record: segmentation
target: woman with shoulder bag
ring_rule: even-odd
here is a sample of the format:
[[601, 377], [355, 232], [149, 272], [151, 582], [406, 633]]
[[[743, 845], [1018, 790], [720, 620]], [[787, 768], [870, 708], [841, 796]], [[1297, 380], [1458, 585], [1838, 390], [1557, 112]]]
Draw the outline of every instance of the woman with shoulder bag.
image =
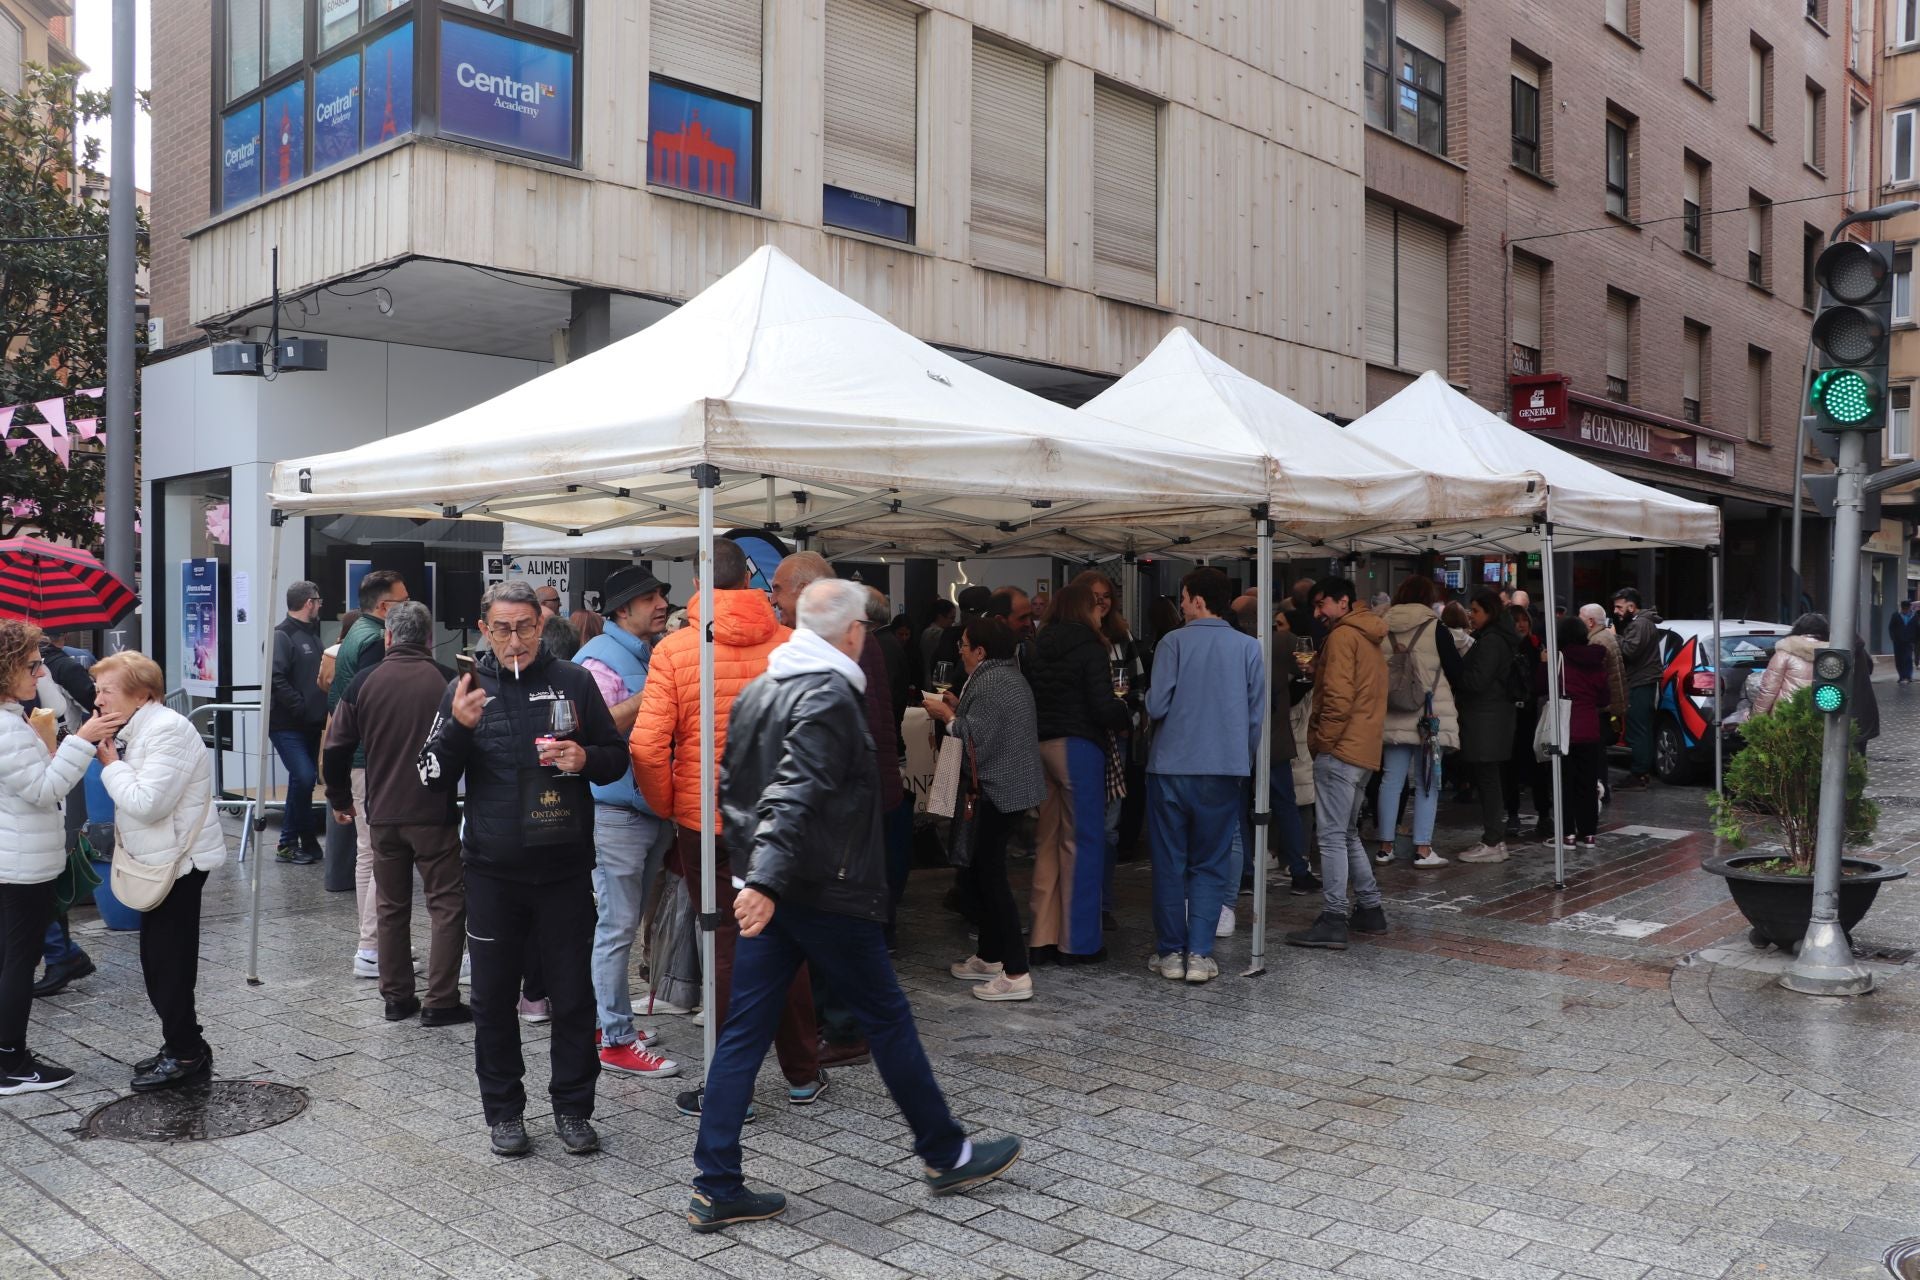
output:
[[55, 882], [68, 862], [62, 802], [84, 778], [97, 742], [109, 737], [119, 721], [97, 713], [57, 746], [52, 711], [35, 712], [31, 722], [23, 705], [38, 696], [38, 678], [46, 669], [39, 651], [41, 632], [29, 623], [0, 619], [0, 1096], [59, 1088], [73, 1078], [72, 1070], [31, 1055], [26, 1040], [34, 973], [55, 905]]
[[[1442, 592], [1433, 578], [1416, 574], [1403, 579], [1384, 618], [1389, 631], [1384, 645], [1389, 658], [1389, 695], [1383, 735], [1383, 761], [1377, 815], [1376, 864], [1392, 863], [1395, 847], [1395, 823], [1403, 783], [1410, 785], [1413, 799], [1413, 836], [1416, 867], [1429, 868], [1447, 865], [1448, 860], [1432, 850], [1432, 837], [1441, 785], [1441, 753], [1459, 745], [1459, 726], [1452, 684], [1462, 667], [1451, 635], [1432, 611]], [[1417, 702], [1412, 704], [1402, 689], [1417, 690]]]
[[927, 697], [924, 707], [968, 750], [963, 787], [975, 795], [971, 859], [962, 871], [980, 908], [978, 952], [949, 967], [953, 977], [975, 984], [973, 996], [986, 1001], [1025, 1001], [1033, 995], [1027, 948], [1022, 938], [1020, 915], [1008, 881], [1006, 851], [1014, 817], [1044, 801], [1047, 791], [1032, 690], [1013, 660], [1017, 641], [1004, 620], [984, 615], [968, 621], [961, 635], [960, 651], [967, 678], [962, 696]]
[[101, 780], [116, 804], [117, 832], [112, 887], [125, 904], [142, 910], [140, 959], [150, 1001], [161, 1020], [164, 1039], [158, 1054], [135, 1064], [131, 1089], [146, 1091], [206, 1081], [211, 1077], [211, 1055], [195, 1010], [202, 891], [209, 872], [227, 859], [225, 837], [214, 815], [211, 762], [207, 746], [189, 720], [163, 705], [164, 680], [156, 662], [130, 649], [103, 659], [92, 668], [99, 710], [125, 718], [118, 745], [112, 738], [100, 742]]

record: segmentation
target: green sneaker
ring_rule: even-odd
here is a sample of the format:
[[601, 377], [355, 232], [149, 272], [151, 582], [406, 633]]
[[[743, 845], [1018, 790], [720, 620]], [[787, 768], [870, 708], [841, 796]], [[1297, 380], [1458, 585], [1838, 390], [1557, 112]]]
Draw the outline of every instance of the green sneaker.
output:
[[736, 1224], [771, 1219], [784, 1212], [787, 1206], [786, 1197], [778, 1193], [744, 1191], [740, 1197], [717, 1203], [705, 1195], [697, 1192], [691, 1198], [687, 1214], [687, 1220], [693, 1232], [703, 1234], [715, 1232]]
[[944, 1172], [928, 1169], [924, 1177], [933, 1195], [953, 1195], [998, 1177], [1017, 1160], [1021, 1150], [1020, 1138], [1010, 1136], [973, 1144], [970, 1160]]

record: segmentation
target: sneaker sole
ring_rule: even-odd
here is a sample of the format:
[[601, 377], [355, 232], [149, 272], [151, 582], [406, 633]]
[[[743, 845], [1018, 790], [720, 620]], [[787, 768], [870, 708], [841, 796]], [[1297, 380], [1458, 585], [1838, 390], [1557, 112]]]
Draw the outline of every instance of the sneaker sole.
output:
[[543, 1025], [548, 1023], [552, 1020], [550, 1015], [531, 1015], [521, 1014], [519, 1016], [521, 1021], [529, 1025]]
[[984, 1002], [1013, 1002], [1026, 1001], [1033, 998], [1034, 992], [1030, 987], [1024, 991], [1019, 991], [996, 994], [987, 993], [983, 988], [976, 987], [973, 992], [974, 998]]
[[36, 1080], [0, 1087], [0, 1096], [10, 1096], [34, 1092], [48, 1091], [62, 1087], [71, 1082], [73, 1076], [62, 1080], [52, 1081]]
[[514, 1159], [523, 1158], [531, 1154], [531, 1143], [526, 1146], [510, 1149], [500, 1147], [496, 1145], [491, 1147], [492, 1153], [499, 1158]]
[[669, 1078], [680, 1075], [682, 1068], [680, 1064], [672, 1063], [662, 1069], [652, 1070], [642, 1070], [614, 1065], [602, 1060], [601, 1070], [615, 1074], [646, 1078]]
[[1311, 949], [1322, 949], [1343, 951], [1348, 949], [1349, 944], [1344, 942], [1334, 942], [1295, 940], [1290, 938], [1285, 940], [1287, 945]]
[[769, 1220], [785, 1213], [787, 1206], [783, 1205], [768, 1212], [727, 1217], [723, 1219], [703, 1219], [689, 1212], [686, 1217], [690, 1227], [695, 1233], [704, 1234], [712, 1233], [738, 1224]]
[[1190, 972], [1183, 978], [1188, 984], [1201, 985], [1218, 977], [1217, 971], [1212, 974]]
[[956, 1194], [999, 1178], [1018, 1161], [1021, 1152], [1017, 1149], [1006, 1163], [993, 1170], [985, 1172], [965, 1180], [930, 1189], [930, 1194], [936, 1196], [946, 1196]]

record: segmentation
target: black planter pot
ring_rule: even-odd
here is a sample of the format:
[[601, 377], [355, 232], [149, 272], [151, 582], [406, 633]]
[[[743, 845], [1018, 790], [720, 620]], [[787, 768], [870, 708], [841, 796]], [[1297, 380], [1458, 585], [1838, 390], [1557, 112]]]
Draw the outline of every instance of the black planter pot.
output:
[[[1788, 951], [1804, 939], [1812, 910], [1813, 878], [1751, 869], [1756, 864], [1771, 861], [1777, 854], [1744, 854], [1708, 861], [1702, 869], [1725, 878], [1734, 901], [1753, 928], [1756, 941], [1767, 940]], [[1847, 934], [1869, 911], [1883, 883], [1907, 876], [1907, 868], [1851, 857], [1843, 858], [1838, 907], [1840, 925]]]

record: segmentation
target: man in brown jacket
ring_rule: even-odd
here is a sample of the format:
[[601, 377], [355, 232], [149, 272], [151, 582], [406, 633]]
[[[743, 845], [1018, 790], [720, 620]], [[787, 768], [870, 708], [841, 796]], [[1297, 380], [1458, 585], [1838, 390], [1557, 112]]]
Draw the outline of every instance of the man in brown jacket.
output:
[[1308, 726], [1308, 749], [1312, 755], [1317, 812], [1316, 829], [1324, 883], [1322, 912], [1310, 928], [1286, 935], [1290, 945], [1345, 950], [1348, 942], [1350, 887], [1353, 902], [1352, 929], [1369, 934], [1388, 930], [1379, 890], [1358, 829], [1368, 776], [1380, 768], [1387, 706], [1386, 623], [1361, 600], [1354, 582], [1335, 577], [1316, 583], [1313, 594], [1316, 615], [1329, 629], [1316, 663], [1314, 700]]

